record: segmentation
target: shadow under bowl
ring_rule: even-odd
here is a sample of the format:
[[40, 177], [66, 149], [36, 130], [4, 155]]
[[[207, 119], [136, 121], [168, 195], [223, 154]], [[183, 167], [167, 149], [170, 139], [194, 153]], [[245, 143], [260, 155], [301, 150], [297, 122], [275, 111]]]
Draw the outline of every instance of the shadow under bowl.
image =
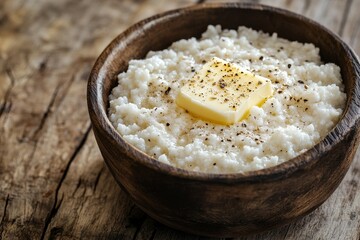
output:
[[[348, 46], [333, 33], [320, 25], [302, 16], [281, 9], [255, 4], [228, 3], [226, 4], [205, 4], [163, 13], [137, 23], [114, 39], [97, 60], [91, 73], [88, 84], [88, 108], [96, 139], [104, 159], [112, 174], [123, 190], [127, 192], [136, 204], [149, 215], [160, 222], [173, 228], [200, 235], [223, 237], [230, 237], [262, 231], [278, 225], [286, 224], [312, 211], [325, 201], [337, 187], [345, 175], [354, 156], [359, 140], [359, 78], [360, 72], [358, 59]], [[169, 47], [174, 41], [200, 36], [206, 29], [209, 24], [220, 24], [223, 28], [234, 29], [241, 25], [271, 33], [276, 32], [280, 37], [301, 42], [310, 42], [319, 47], [323, 62], [332, 62], [340, 66], [347, 96], [346, 108], [339, 122], [324, 139], [311, 149], [295, 158], [277, 166], [257, 171], [233, 174], [211, 174], [186, 171], [159, 162], [127, 143], [116, 131], [107, 117], [108, 97], [113, 87], [117, 85], [117, 75], [126, 70], [131, 59], [141, 59], [151, 50], [160, 50]]]

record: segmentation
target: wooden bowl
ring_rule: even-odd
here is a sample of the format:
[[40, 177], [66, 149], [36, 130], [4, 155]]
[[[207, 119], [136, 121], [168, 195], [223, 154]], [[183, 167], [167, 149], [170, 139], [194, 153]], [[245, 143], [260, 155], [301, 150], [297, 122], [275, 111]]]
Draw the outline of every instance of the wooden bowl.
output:
[[[278, 225], [286, 224], [295, 219], [311, 212], [326, 200], [340, 183], [347, 171], [352, 160], [359, 141], [359, 114], [360, 110], [359, 85], [360, 68], [358, 59], [346, 44], [337, 36], [322, 26], [302, 16], [283, 10], [261, 5], [234, 3], [200, 5], [168, 12], [149, 18], [134, 25], [114, 39], [97, 60], [90, 75], [88, 86], [88, 107], [96, 139], [107, 166], [118, 183], [141, 209], [156, 220], [173, 228], [200, 235], [224, 237], [230, 237], [262, 231]], [[174, 41], [200, 36], [206, 29], [209, 24], [220, 24], [225, 28], [237, 28], [240, 24], [270, 33], [277, 32], [279, 36], [287, 39], [313, 43], [319, 48], [323, 61], [332, 62], [340, 66], [348, 97], [345, 110], [339, 122], [321, 142], [303, 154], [280, 165], [263, 170], [234, 174], [210, 174], [186, 171], [161, 163], [130, 145], [117, 133], [107, 117], [108, 99], [111, 90], [117, 83], [117, 74], [126, 70], [130, 59], [142, 59], [148, 51], [165, 49]]]

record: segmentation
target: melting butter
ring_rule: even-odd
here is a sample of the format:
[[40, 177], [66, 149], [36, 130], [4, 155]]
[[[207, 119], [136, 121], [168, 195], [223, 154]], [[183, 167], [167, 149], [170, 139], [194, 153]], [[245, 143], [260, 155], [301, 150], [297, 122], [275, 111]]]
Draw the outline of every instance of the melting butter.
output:
[[223, 124], [232, 124], [241, 120], [247, 117], [250, 109], [255, 105], [260, 106], [274, 93], [269, 79], [257, 75], [227, 61], [214, 57], [202, 67], [202, 69], [198, 72], [181, 88], [176, 100], [177, 105], [185, 109], [191, 114], [196, 117], [216, 123]]

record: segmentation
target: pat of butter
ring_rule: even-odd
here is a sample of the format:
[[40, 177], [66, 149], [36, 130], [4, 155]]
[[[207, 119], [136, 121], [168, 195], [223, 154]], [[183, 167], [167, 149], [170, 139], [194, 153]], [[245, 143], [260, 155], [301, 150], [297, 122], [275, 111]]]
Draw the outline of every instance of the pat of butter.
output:
[[216, 123], [225, 124], [232, 124], [247, 117], [250, 109], [256, 105], [261, 106], [268, 98], [272, 96], [273, 92], [270, 80], [243, 69], [236, 65], [223, 60], [219, 58], [213, 58], [203, 66], [201, 70], [181, 88], [176, 100], [177, 105], [183, 108], [196, 117]]

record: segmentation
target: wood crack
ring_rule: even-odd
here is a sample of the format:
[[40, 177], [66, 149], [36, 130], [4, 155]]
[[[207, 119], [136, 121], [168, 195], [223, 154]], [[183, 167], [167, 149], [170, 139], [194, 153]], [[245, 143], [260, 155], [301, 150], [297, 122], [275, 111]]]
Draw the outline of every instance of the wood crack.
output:
[[34, 131], [31, 137], [29, 138], [34, 142], [34, 146], [30, 155], [30, 159], [33, 159], [33, 157], [36, 151], [39, 137], [39, 135], [44, 126], [47, 119], [49, 118], [52, 107], [54, 106], [55, 100], [58, 94], [58, 87], [56, 87], [52, 95], [49, 103], [40, 121], [40, 123], [36, 129]]
[[65, 86], [65, 89], [62, 94], [59, 94], [60, 87], [59, 85], [57, 86], [56, 87], [51, 97], [49, 104], [48, 104], [44, 113], [37, 128], [35, 130], [33, 134], [31, 139], [35, 140], [37, 139], [39, 134], [44, 126], [47, 119], [48, 119], [52, 112], [52, 108], [54, 107], [57, 97], [59, 96], [60, 99], [56, 106], [58, 106], [62, 103], [66, 96], [70, 88], [70, 87], [74, 81], [75, 77], [75, 75], [72, 75], [72, 76], [68, 82]]
[[346, 23], [347, 23], [349, 12], [350, 11], [353, 0], [347, 0], [346, 3], [346, 5], [343, 13], [341, 22], [339, 31], [338, 32], [341, 37], [343, 36], [344, 31]]
[[100, 177], [104, 170], [104, 165], [99, 172], [95, 180], [94, 187], [93, 188], [93, 192], [95, 192], [98, 184], [99, 182]]
[[1, 220], [0, 225], [2, 225], [5, 219], [7, 208], [9, 200], [9, 194], [7, 194], [7, 199], [6, 197], [5, 205], [3, 211], [3, 215]]
[[43, 127], [46, 121], [50, 114], [50, 112], [55, 102], [55, 100], [58, 94], [58, 87], [56, 87], [51, 97], [49, 104], [48, 104], [46, 109], [40, 121], [40, 123], [36, 129], [35, 130], [32, 139], [36, 139], [37, 138], [39, 133]]
[[3, 231], [4, 227], [4, 223], [7, 211], [7, 209], [9, 201], [9, 194], [7, 194], [7, 199], [6, 197], [5, 205], [3, 210], [3, 214], [0, 224], [0, 238], [1, 238]]
[[56, 188], [54, 201], [53, 206], [46, 218], [44, 228], [40, 239], [44, 239], [46, 231], [47, 231], [48, 227], [58, 211], [59, 208], [62, 202], [63, 198], [63, 196], [58, 205], [58, 194], [63, 182], [64, 181], [72, 163], [83, 147], [89, 135], [91, 129], [91, 125], [89, 125], [80, 142], [74, 151], [69, 160], [64, 170], [64, 172]]
[[15, 84], [15, 78], [13, 74], [11, 69], [9, 68], [8, 67], [5, 71], [10, 80], [10, 85], [6, 92], [4, 96], [4, 100], [3, 104], [0, 105], [0, 118], [4, 113], [8, 113], [11, 109], [12, 105], [12, 102], [8, 99], [10, 99], [10, 94]]

